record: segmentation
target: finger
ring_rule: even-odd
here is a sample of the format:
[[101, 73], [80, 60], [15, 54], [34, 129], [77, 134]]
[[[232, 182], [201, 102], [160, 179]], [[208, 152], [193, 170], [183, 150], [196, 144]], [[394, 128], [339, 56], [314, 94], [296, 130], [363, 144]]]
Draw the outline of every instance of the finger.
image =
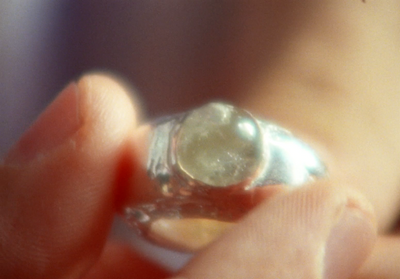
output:
[[362, 197], [348, 188], [342, 187], [318, 184], [302, 188], [292, 192], [279, 194], [263, 203], [233, 229], [227, 232], [225, 236], [209, 246], [190, 262], [179, 275], [184, 279], [219, 278], [304, 278], [310, 279], [317, 278], [342, 279], [347, 278], [356, 271], [367, 257], [372, 247], [376, 237], [375, 223], [370, 204]]
[[134, 109], [125, 89], [109, 77], [94, 74], [85, 76], [76, 84], [69, 85], [49, 107], [9, 153], [0, 171], [0, 278], [77, 278], [94, 263], [100, 253], [107, 236], [115, 209], [115, 198], [118, 190], [115, 185], [121, 160], [136, 122]]
[[379, 238], [377, 242], [371, 255], [361, 269], [353, 279], [394, 279], [399, 278], [400, 270], [400, 236], [385, 236]]
[[105, 248], [99, 260], [84, 278], [87, 279], [106, 279], [110, 278], [117, 279], [133, 279], [137, 278], [156, 279], [167, 278], [171, 273], [145, 258], [134, 251], [125, 244], [115, 243], [108, 243]]

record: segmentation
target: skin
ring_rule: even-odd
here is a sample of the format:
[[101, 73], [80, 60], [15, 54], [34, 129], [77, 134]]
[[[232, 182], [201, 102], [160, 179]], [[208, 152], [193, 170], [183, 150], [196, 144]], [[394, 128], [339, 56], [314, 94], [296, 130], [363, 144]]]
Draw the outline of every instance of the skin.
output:
[[[66, 87], [7, 155], [0, 170], [0, 278], [164, 278], [171, 276], [186, 278], [355, 278], [359, 279], [396, 278], [400, 277], [400, 239], [395, 232], [400, 208], [400, 161], [400, 96], [397, 91], [400, 86], [398, 25], [400, 9], [397, 1], [382, 1], [373, 4], [354, 1], [338, 1], [329, 5], [312, 3], [313, 13], [301, 10], [296, 16], [276, 4], [277, 19], [289, 21], [299, 28], [294, 32], [279, 29], [269, 33], [277, 44], [274, 59], [266, 64], [260, 55], [242, 57], [236, 62], [242, 67], [254, 68], [231, 99], [236, 104], [264, 117], [273, 119], [292, 130], [320, 153], [330, 170], [330, 180], [308, 185], [293, 191], [281, 191], [263, 201], [234, 227], [197, 254], [187, 266], [174, 275], [151, 263], [123, 244], [107, 239], [113, 217], [127, 203], [126, 196], [134, 196], [144, 179], [140, 170], [141, 153], [139, 132], [141, 123], [137, 119], [140, 108], [123, 84], [113, 77], [102, 74], [89, 74]], [[254, 32], [239, 35], [253, 41], [264, 31], [257, 22], [266, 10], [261, 4], [257, 9], [241, 9], [242, 23]], [[227, 52], [237, 53], [247, 48], [246, 40], [239, 40]], [[290, 42], [290, 46], [282, 48], [279, 42]], [[267, 44], [260, 40], [260, 47]]]

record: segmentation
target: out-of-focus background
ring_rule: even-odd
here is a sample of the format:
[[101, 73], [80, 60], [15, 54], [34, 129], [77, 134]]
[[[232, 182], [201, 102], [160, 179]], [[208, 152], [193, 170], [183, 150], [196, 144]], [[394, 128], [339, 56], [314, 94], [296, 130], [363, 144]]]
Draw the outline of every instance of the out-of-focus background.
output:
[[71, 0], [6, 0], [0, 2], [0, 157], [27, 128], [44, 108], [69, 81], [78, 77], [83, 73], [94, 69], [111, 71], [123, 77], [137, 89], [149, 118], [187, 109], [213, 98], [234, 101], [234, 96], [239, 92], [243, 92], [262, 67], [270, 66], [288, 44], [291, 33], [308, 21], [309, 15], [298, 11], [309, 10], [314, 1], [255, 1], [251, 4], [245, 1], [127, 0], [87, 0], [83, 1]]

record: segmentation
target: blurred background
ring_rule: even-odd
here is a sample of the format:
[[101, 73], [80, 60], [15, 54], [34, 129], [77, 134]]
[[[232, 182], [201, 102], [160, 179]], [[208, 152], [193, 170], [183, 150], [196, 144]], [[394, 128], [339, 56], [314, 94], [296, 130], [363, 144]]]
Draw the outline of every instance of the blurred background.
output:
[[57, 0], [2, 0], [0, 6], [0, 156], [4, 154], [9, 147], [27, 128], [44, 108], [69, 81], [77, 78], [86, 71], [97, 70], [110, 71], [122, 77], [137, 89], [149, 118], [187, 109], [200, 104], [212, 98], [234, 101], [236, 93], [243, 92], [261, 68], [272, 67], [275, 60], [288, 44], [290, 36], [310, 20], [307, 12], [316, 1], [255, 1], [251, 4], [245, 1], [125, 0], [110, 1], [104, 0]]
[[[0, 86], [1, 93], [0, 106], [0, 154], [3, 155], [10, 146], [32, 122], [43, 109], [70, 80], [78, 78], [82, 73], [93, 70], [101, 70], [110, 71], [124, 78], [136, 87], [150, 116], [165, 114], [176, 108], [177, 104], [170, 100], [179, 100], [179, 106], [184, 107], [210, 94], [211, 86], [204, 82], [215, 72], [208, 56], [218, 56], [222, 53], [214, 30], [220, 25], [214, 20], [220, 16], [211, 14], [222, 12], [210, 2], [188, 4], [184, 1], [118, 1], [93, 1], [7, 0], [0, 2]], [[202, 88], [197, 88], [200, 83]]]

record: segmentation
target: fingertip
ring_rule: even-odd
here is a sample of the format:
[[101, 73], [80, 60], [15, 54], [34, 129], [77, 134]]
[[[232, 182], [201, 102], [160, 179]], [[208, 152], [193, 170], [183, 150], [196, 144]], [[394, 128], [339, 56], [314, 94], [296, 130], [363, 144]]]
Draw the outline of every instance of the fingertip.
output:
[[[82, 273], [97, 259], [107, 237], [115, 212], [116, 186], [116, 169], [122, 155], [130, 151], [125, 147], [131, 145], [132, 137], [137, 121], [137, 114], [127, 89], [112, 77], [102, 74], [88, 74], [62, 92], [43, 114], [32, 128], [34, 132], [28, 132], [23, 141], [37, 147], [33, 157], [25, 152], [32, 149], [16, 147], [20, 155], [14, 172], [1, 180], [0, 199], [4, 209], [0, 218], [7, 224], [0, 233], [0, 244], [8, 254], [0, 256], [0, 269], [13, 278], [28, 276], [32, 278], [57, 277], [61, 272], [65, 275]], [[9, 159], [6, 164], [15, 163]]]
[[93, 72], [82, 76], [77, 83], [79, 90], [81, 93], [81, 114], [88, 118], [87, 121], [95, 120], [96, 122], [105, 123], [112, 123], [110, 129], [115, 128], [115, 123], [117, 123], [123, 127], [130, 126], [131, 128], [137, 126], [139, 107], [134, 96], [134, 92], [130, 90], [130, 88], [118, 78], [109, 74], [98, 72]]
[[262, 278], [266, 276], [273, 278], [298, 278], [300, 273], [305, 278], [345, 278], [355, 272], [366, 259], [372, 248], [376, 237], [376, 227], [371, 218], [370, 206], [365, 206], [366, 201], [361, 199], [346, 187], [340, 186], [325, 182], [307, 186], [291, 191], [279, 193], [256, 208], [232, 230], [198, 254], [183, 270], [181, 275], [188, 278]]
[[58, 96], [38, 118], [19, 140], [10, 150], [7, 154], [4, 161], [6, 164], [19, 165], [23, 165], [28, 163], [63, 144], [67, 138], [71, 137], [82, 125], [82, 120], [79, 114], [79, 94], [77, 84], [72, 82], [62, 90]]

